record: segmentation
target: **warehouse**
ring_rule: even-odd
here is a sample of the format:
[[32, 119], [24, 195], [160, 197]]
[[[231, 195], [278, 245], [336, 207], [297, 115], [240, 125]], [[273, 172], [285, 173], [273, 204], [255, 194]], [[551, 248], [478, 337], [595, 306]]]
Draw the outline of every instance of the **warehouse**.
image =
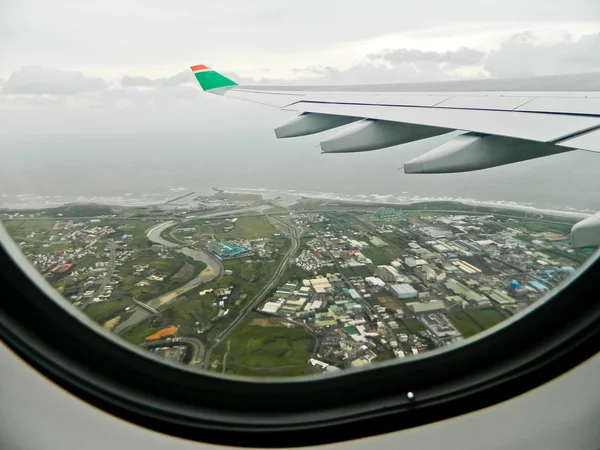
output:
[[423, 313], [437, 311], [445, 309], [445, 303], [441, 300], [435, 300], [425, 303], [419, 302], [415, 302], [407, 303], [406, 306], [413, 312], [417, 314], [419, 313]]
[[397, 299], [405, 299], [414, 298], [418, 296], [418, 292], [409, 284], [393, 284], [389, 286], [390, 291], [394, 294]]

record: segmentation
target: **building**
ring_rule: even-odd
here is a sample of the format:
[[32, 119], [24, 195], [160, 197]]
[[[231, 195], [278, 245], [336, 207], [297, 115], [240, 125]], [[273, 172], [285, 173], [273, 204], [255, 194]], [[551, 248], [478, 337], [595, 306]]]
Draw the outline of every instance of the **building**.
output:
[[356, 290], [352, 289], [350, 289], [349, 288], [348, 293], [353, 300], [357, 300], [362, 298], [361, 297]]
[[262, 307], [261, 311], [265, 313], [269, 313], [272, 314], [276, 313], [280, 309], [282, 305], [280, 303], [274, 302], [268, 302]]
[[436, 300], [425, 303], [421, 302], [415, 302], [407, 303], [406, 306], [415, 314], [432, 312], [435, 311], [443, 310], [446, 308], [444, 302], [441, 300]]
[[437, 280], [438, 276], [435, 269], [430, 265], [424, 265], [415, 269], [414, 274], [425, 283], [428, 282], [432, 282]]
[[228, 242], [218, 242], [214, 241], [216, 242], [211, 242], [206, 245], [206, 249], [213, 254], [220, 260], [230, 259], [241, 256], [248, 252], [248, 250], [244, 248], [240, 247]]
[[393, 295], [398, 299], [408, 299], [417, 297], [418, 293], [411, 285], [407, 284], [393, 284], [389, 286], [389, 288]]
[[517, 301], [505, 292], [497, 289], [493, 289], [488, 295], [493, 301], [501, 305], [516, 303], [514, 302]]
[[491, 303], [487, 297], [474, 291], [470, 289], [466, 286], [454, 279], [450, 279], [446, 281], [445, 286], [455, 294], [461, 297], [470, 302], [476, 302], [479, 306], [490, 305]]
[[439, 227], [424, 227], [423, 226], [422, 231], [430, 236], [435, 239], [451, 237], [452, 236], [452, 232], [438, 228]]
[[368, 285], [373, 286], [381, 287], [385, 286], [385, 282], [379, 278], [375, 277], [367, 277], [366, 276], [365, 281]]
[[316, 277], [318, 278], [311, 279], [309, 280], [310, 284], [317, 294], [318, 293], [324, 293], [329, 289], [331, 289], [331, 285], [328, 279], [324, 277]]
[[377, 267], [375, 271], [375, 275], [382, 280], [387, 283], [392, 283], [396, 281], [396, 277], [401, 276], [395, 268], [391, 266], [382, 265]]
[[280, 295], [289, 295], [293, 294], [297, 287], [297, 284], [292, 282], [288, 282], [283, 286], [277, 289], [276, 293]]

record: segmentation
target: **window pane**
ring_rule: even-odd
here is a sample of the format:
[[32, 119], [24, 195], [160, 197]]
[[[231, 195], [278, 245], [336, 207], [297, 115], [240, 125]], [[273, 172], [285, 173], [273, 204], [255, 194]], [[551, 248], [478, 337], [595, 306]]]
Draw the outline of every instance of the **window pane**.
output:
[[[598, 70], [599, 36], [583, 3], [568, 13], [553, 0], [541, 10], [513, 1], [479, 6], [469, 14], [438, 1], [436, 7], [415, 5], [408, 15], [399, 2], [383, 2], [371, 12], [343, 2], [331, 8], [308, 0], [295, 6], [269, 2], [203, 7], [182, 2], [140, 5], [128, 1], [72, 9], [35, 1], [6, 7], [7, 53], [0, 71], [0, 218], [8, 233], [51, 286], [96, 323], [155, 356], [210, 372], [256, 377], [281, 377], [338, 372], [404, 359], [469, 338], [525, 310], [569, 279], [594, 251], [593, 228], [585, 245], [572, 246], [571, 227], [600, 210], [599, 155], [553, 144], [600, 125], [596, 103], [577, 103], [583, 98], [596, 99], [600, 87], [574, 78], [473, 83], [469, 80], [556, 75]], [[418, 157], [438, 148], [470, 152], [461, 164], [474, 171], [430, 175], [410, 173]], [[337, 111], [280, 110], [304, 97], [315, 108], [370, 106], [369, 111], [394, 110], [385, 118]], [[217, 47], [205, 55], [222, 65], [222, 73], [187, 59], [198, 51], [199, 31]], [[329, 88], [314, 94], [314, 86], [368, 84], [366, 88]], [[519, 14], [521, 26], [516, 30], [500, 21]], [[545, 113], [511, 112], [529, 103]], [[32, 42], [24, 31], [35, 28], [41, 39]], [[522, 144], [538, 158], [523, 161]], [[291, 85], [313, 86], [291, 95]], [[235, 85], [260, 85], [248, 93]], [[202, 91], [230, 88], [221, 96]], [[485, 162], [482, 154], [491, 148], [495, 155]], [[377, 86], [397, 82], [411, 83], [406, 86]], [[570, 91], [565, 104], [558, 91]], [[428, 112], [445, 101], [434, 117]], [[584, 145], [597, 145], [590, 134]], [[412, 108], [401, 120], [395, 115]], [[131, 15], [145, 19], [131, 24]]]

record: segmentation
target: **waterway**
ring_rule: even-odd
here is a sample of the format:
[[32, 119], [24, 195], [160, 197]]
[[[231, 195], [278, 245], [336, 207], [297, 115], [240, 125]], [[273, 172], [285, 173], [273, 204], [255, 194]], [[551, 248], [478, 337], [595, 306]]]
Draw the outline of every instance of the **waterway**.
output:
[[[164, 231], [177, 223], [177, 221], [170, 221], [155, 226], [150, 229], [147, 234], [148, 239], [154, 243], [181, 253], [195, 260], [205, 263], [207, 267], [193, 279], [180, 287], [172, 291], [151, 300], [145, 303], [152, 308], [156, 309], [188, 291], [195, 288], [201, 284], [211, 281], [220, 275], [222, 268], [221, 263], [215, 258], [208, 253], [201, 250], [185, 247], [167, 240], [161, 236]], [[124, 321], [118, 324], [114, 329], [114, 333], [119, 333], [151, 316], [151, 312], [141, 307], [137, 307], [133, 313]], [[234, 214], [246, 212], [259, 212], [272, 207], [269, 205], [260, 205], [255, 207], [251, 207], [228, 211], [221, 211], [199, 215], [194, 219], [207, 219], [222, 216], [230, 216]]]

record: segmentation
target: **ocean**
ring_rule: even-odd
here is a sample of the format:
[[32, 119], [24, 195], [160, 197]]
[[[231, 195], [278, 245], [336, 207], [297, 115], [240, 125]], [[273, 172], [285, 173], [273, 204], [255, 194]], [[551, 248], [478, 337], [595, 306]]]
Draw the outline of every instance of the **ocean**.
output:
[[448, 137], [438, 137], [397, 147], [355, 154], [321, 154], [317, 143], [328, 133], [300, 138], [276, 140], [272, 129], [289, 118], [285, 113], [258, 105], [237, 106], [240, 102], [226, 102], [226, 108], [220, 103], [211, 103], [211, 116], [206, 115], [206, 106], [163, 111], [83, 111], [71, 111], [52, 114], [35, 113], [0, 114], [4, 126], [0, 136], [0, 207], [11, 208], [44, 207], [72, 202], [92, 202], [123, 205], [160, 203], [191, 191], [199, 195], [211, 195], [213, 188], [277, 195], [298, 195], [348, 198], [376, 201], [399, 201], [440, 199], [521, 205], [543, 209], [589, 213], [600, 211], [600, 154], [578, 151], [501, 167], [466, 173], [437, 175], [406, 175], [399, 169], [403, 163], [445, 141]]

